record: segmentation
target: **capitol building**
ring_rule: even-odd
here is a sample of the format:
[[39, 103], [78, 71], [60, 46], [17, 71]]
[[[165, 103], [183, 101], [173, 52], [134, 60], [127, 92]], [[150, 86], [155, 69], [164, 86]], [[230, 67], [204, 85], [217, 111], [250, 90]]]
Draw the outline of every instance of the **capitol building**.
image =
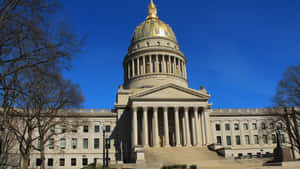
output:
[[[186, 68], [188, 64], [185, 56], [181, 51], [171, 26], [159, 19], [155, 5], [152, 0], [148, 7], [148, 13], [144, 22], [137, 26], [133, 33], [127, 53], [123, 60], [124, 84], [119, 86], [114, 109], [86, 109], [68, 110], [70, 117], [74, 118], [74, 114], [88, 122], [82, 125], [75, 131], [56, 136], [46, 148], [46, 168], [78, 168], [93, 163], [96, 158], [102, 163], [103, 153], [103, 134], [110, 139], [110, 148], [108, 152], [110, 160], [109, 164], [141, 163], [155, 157], [155, 153], [175, 153], [179, 151], [204, 152], [212, 157], [228, 159], [243, 158], [253, 158], [271, 155], [276, 144], [274, 128], [273, 116], [264, 109], [211, 109], [210, 97], [214, 93], [208, 93], [204, 87], [197, 89], [189, 88]], [[39, 164], [39, 152], [33, 152], [30, 159], [30, 168], [36, 168]], [[283, 143], [288, 143], [288, 135], [282, 132], [281, 139]], [[54, 130], [60, 130], [59, 126]]]

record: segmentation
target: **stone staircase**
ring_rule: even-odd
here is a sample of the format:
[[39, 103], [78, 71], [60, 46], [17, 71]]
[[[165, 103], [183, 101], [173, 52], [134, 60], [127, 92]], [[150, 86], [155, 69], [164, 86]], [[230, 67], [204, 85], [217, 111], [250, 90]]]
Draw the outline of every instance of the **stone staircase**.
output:
[[199, 165], [197, 164], [207, 163], [210, 161], [217, 161], [224, 160], [224, 158], [220, 156], [218, 156], [216, 152], [211, 151], [206, 147], [170, 147], [168, 148], [146, 148], [144, 149], [145, 157], [145, 162], [148, 164], [172, 165], [175, 164], [185, 164], [190, 165], [194, 164]]
[[250, 160], [252, 161], [239, 161], [227, 159], [221, 156], [218, 156], [216, 152], [210, 150], [206, 147], [171, 147], [167, 148], [144, 148], [145, 161], [140, 163], [134, 164], [124, 164], [115, 168], [134, 168], [155, 169], [159, 169], [163, 166], [166, 165], [185, 164], [189, 166], [192, 165], [197, 165], [197, 169], [239, 169], [255, 167], [262, 166], [262, 161]]

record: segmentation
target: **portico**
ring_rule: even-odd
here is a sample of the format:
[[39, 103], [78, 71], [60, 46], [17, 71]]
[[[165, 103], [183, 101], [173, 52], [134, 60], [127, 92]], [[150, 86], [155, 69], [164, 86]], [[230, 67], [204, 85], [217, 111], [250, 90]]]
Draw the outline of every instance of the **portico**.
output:
[[[204, 128], [208, 122], [206, 120], [205, 115], [205, 111], [208, 106], [207, 99], [210, 98], [200, 91], [195, 92], [189, 89], [171, 84], [158, 87], [154, 90], [153, 89], [137, 94], [130, 98], [132, 102], [131, 104], [132, 122], [132, 146], [134, 147], [138, 146], [147, 147], [168, 147], [201, 146], [206, 144], [207, 130]], [[170, 97], [171, 94], [174, 97]]]

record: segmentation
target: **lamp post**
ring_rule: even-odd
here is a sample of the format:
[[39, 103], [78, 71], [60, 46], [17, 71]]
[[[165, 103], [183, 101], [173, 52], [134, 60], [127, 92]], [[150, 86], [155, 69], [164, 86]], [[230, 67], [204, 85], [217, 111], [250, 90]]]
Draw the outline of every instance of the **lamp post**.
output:
[[106, 167], [105, 162], [106, 161], [105, 158], [106, 160], [105, 153], [105, 148], [106, 150], [105, 143], [105, 127], [103, 124], [102, 128], [103, 132], [103, 169], [105, 169], [105, 165]]

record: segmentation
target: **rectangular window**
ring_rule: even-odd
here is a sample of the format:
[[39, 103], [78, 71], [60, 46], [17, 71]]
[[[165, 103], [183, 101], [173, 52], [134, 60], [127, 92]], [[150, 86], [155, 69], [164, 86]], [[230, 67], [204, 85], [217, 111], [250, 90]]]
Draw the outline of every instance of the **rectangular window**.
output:
[[246, 130], [248, 130], [248, 123], [244, 123], [243, 125], [243, 129]]
[[263, 135], [263, 142], [264, 144], [268, 144], [268, 136], [267, 135]]
[[275, 144], [277, 143], [276, 136], [275, 134], [272, 134], [272, 143]]
[[234, 124], [234, 129], [237, 130], [239, 130], [239, 124], [237, 123]]
[[50, 149], [54, 149], [54, 140], [55, 139], [51, 138], [49, 140], [48, 148]]
[[37, 148], [40, 149], [41, 147], [41, 142], [39, 138], [37, 141]]
[[221, 136], [217, 136], [217, 144], [221, 144], [220, 145], [222, 144], [222, 137]]
[[82, 161], [82, 165], [85, 166], [88, 164], [88, 159], [87, 158], [83, 158]]
[[56, 126], [52, 125], [50, 127], [50, 132], [53, 133], [55, 132], [55, 127]]
[[88, 138], [84, 138], [83, 141], [83, 149], [88, 149]]
[[66, 127], [67, 126], [63, 125], [61, 127], [61, 133], [65, 133], [66, 131]]
[[95, 125], [94, 128], [94, 132], [97, 133], [101, 130], [100, 129], [99, 125]]
[[42, 159], [38, 158], [36, 160], [36, 166], [40, 166], [41, 164], [41, 160]]
[[241, 143], [240, 136], [238, 134], [236, 137], [236, 145], [240, 145]]
[[274, 129], [274, 123], [270, 123], [270, 129]]
[[59, 161], [59, 166], [64, 166], [65, 164], [65, 159], [64, 158], [60, 158]]
[[249, 135], [245, 135], [245, 142], [246, 144], [250, 144], [250, 139]]
[[110, 132], [111, 128], [111, 126], [110, 125], [106, 125], [105, 127], [105, 131], [108, 132]]
[[225, 125], [225, 130], [228, 131], [230, 130], [230, 125], [231, 124], [227, 123]]
[[53, 166], [53, 160], [54, 159], [50, 158], [48, 160], [48, 166]]
[[94, 149], [99, 149], [99, 138], [95, 138], [94, 141]]
[[76, 158], [71, 158], [71, 166], [76, 166]]
[[266, 124], [265, 123], [261, 123], [261, 127], [263, 130], [266, 129]]
[[231, 140], [231, 136], [226, 136], [227, 145], [232, 145]]
[[72, 131], [73, 133], [77, 133], [77, 126], [76, 125], [72, 125]]
[[84, 125], [83, 128], [83, 132], [86, 132], [84, 133], [88, 132], [88, 125]]
[[280, 139], [281, 143], [285, 143], [285, 139], [284, 134], [280, 134]]
[[216, 124], [215, 127], [216, 127], [216, 131], [220, 131], [221, 129], [221, 128], [220, 124]]
[[72, 148], [72, 149], [76, 149], [77, 147], [77, 139], [76, 138], [72, 138], [71, 144]]
[[66, 139], [65, 138], [61, 138], [60, 141], [60, 147], [61, 149], [65, 149], [66, 147]]
[[257, 129], [257, 123], [252, 123], [252, 129], [255, 130]]
[[259, 144], [259, 136], [258, 135], [254, 135], [254, 142], [255, 144]]

